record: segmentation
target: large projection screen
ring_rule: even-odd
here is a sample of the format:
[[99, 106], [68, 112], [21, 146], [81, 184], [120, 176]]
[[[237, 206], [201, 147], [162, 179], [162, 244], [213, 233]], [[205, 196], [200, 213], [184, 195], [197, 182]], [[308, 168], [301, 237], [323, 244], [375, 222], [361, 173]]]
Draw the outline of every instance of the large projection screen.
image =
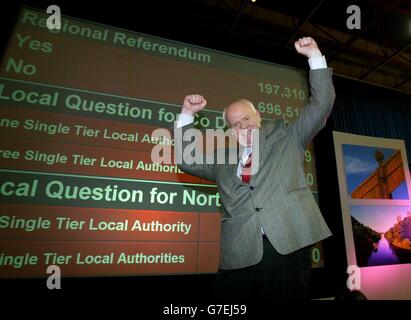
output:
[[[213, 273], [218, 270], [219, 260], [221, 204], [215, 183], [183, 173], [173, 164], [152, 163], [150, 153], [153, 147], [160, 144], [173, 146], [173, 140], [168, 136], [152, 138], [151, 133], [158, 128], [170, 129], [179, 114], [184, 95], [196, 93], [204, 95], [208, 101], [207, 107], [196, 119], [197, 126], [204, 129], [224, 127], [221, 111], [229, 103], [243, 97], [251, 100], [267, 122], [283, 117], [289, 121], [296, 120], [309, 96], [306, 71], [260, 61], [63, 16], [60, 30], [49, 30], [46, 25], [47, 16], [44, 11], [23, 7], [10, 37], [1, 62], [0, 83], [0, 278], [46, 277], [47, 265], [58, 265], [64, 277]], [[316, 197], [317, 191], [313, 149], [311, 144], [305, 154], [306, 179]], [[313, 266], [322, 266], [321, 243], [313, 247]]]

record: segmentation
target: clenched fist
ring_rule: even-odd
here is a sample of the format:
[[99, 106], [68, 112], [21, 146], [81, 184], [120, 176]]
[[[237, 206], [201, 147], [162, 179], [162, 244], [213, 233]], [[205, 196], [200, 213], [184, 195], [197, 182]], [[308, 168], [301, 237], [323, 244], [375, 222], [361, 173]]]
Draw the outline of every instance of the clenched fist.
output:
[[205, 98], [201, 95], [197, 94], [192, 94], [194, 95], [189, 95], [185, 97], [182, 108], [182, 114], [194, 115], [196, 113], [200, 111], [206, 106], [207, 102]]
[[316, 42], [315, 41], [315, 40], [310, 37], [303, 37], [305, 38], [301, 38], [294, 43], [296, 51], [301, 54], [307, 57], [307, 58], [311, 58], [317, 56], [322, 56], [322, 54], [318, 47]]

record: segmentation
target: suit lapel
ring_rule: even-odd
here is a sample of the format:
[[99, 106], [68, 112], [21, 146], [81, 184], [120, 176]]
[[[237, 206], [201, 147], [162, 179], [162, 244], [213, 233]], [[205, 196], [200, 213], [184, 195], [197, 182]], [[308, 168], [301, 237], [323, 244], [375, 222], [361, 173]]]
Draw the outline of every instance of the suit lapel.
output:
[[270, 123], [265, 126], [265, 138], [267, 141], [267, 145], [271, 145], [275, 143], [282, 138], [287, 134], [286, 130], [283, 127], [283, 123], [281, 119], [278, 119], [280, 120], [270, 122]]
[[252, 152], [254, 155], [258, 151], [258, 159], [254, 156], [252, 158], [252, 168], [253, 172], [255, 172], [251, 177], [249, 185], [253, 184], [257, 177], [259, 172], [259, 168], [262, 164], [261, 161], [263, 158], [264, 153], [266, 148], [266, 127], [261, 127], [259, 131], [258, 142], [258, 150], [257, 150], [254, 148]]

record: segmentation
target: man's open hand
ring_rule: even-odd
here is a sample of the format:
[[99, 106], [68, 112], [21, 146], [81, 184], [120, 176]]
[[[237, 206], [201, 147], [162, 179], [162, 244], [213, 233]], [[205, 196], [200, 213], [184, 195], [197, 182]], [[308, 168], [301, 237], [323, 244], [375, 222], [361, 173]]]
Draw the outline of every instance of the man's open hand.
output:
[[194, 115], [196, 113], [200, 111], [206, 106], [207, 102], [205, 98], [201, 95], [197, 94], [192, 94], [194, 95], [189, 95], [185, 97], [183, 104], [182, 110], [182, 114]]
[[296, 51], [300, 54], [304, 55], [308, 58], [310, 58], [318, 56], [322, 56], [322, 54], [318, 47], [316, 42], [315, 41], [315, 40], [310, 37], [303, 37], [305, 38], [301, 38], [294, 43]]

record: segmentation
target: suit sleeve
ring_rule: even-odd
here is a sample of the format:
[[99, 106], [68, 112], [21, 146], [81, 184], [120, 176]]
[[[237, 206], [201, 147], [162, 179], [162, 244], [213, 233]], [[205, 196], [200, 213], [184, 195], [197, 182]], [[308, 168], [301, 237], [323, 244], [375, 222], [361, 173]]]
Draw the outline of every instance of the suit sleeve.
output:
[[[173, 130], [175, 142], [175, 157], [178, 168], [183, 171], [190, 174], [212, 181], [215, 181], [215, 165], [214, 158], [212, 159], [207, 158], [202, 151], [203, 147], [201, 145], [199, 154], [196, 154], [196, 150], [193, 143], [194, 137], [190, 141], [185, 141], [183, 138], [185, 133], [190, 129], [194, 129], [194, 125], [191, 123], [181, 127], [175, 126]], [[196, 133], [199, 134], [199, 131], [196, 130]]]
[[332, 81], [332, 69], [330, 68], [311, 70], [309, 74], [310, 91], [311, 93], [308, 104], [304, 106], [303, 110], [298, 119], [289, 125], [292, 135], [296, 136], [302, 148], [305, 149], [308, 144], [314, 137], [324, 126], [333, 106], [335, 98], [335, 93]]

